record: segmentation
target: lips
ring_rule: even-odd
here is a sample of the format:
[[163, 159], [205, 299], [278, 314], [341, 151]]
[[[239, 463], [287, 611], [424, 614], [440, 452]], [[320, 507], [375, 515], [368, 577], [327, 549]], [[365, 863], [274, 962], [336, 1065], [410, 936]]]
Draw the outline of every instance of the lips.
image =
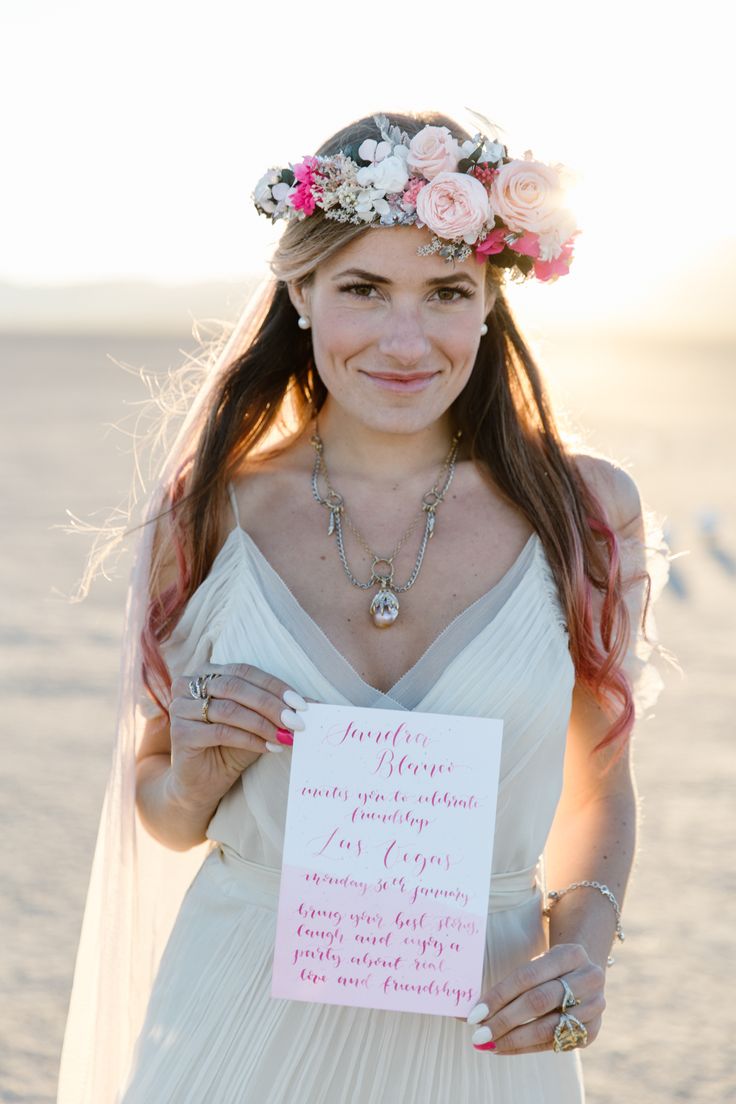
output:
[[414, 373], [410, 374], [392, 373], [365, 373], [375, 378], [400, 382], [404, 382], [423, 379], [429, 379], [437, 373], [431, 372], [424, 373]]
[[414, 373], [409, 374], [391, 373], [365, 373], [377, 388], [398, 393], [411, 393], [421, 391], [428, 387], [437, 374], [436, 372]]

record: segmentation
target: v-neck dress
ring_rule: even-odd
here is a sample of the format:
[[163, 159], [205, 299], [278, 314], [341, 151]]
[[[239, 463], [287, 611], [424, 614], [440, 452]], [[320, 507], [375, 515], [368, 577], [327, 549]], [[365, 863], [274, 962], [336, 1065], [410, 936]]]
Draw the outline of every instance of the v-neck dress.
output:
[[[473, 1050], [469, 1025], [453, 1017], [383, 1011], [272, 998], [270, 987], [291, 755], [288, 751], [260, 756], [223, 797], [206, 830], [214, 845], [187, 892], [160, 963], [120, 1104], [478, 1104], [579, 1104], [584, 1098], [579, 1051], [503, 1056]], [[163, 652], [172, 673], [194, 673], [206, 663], [251, 663], [280, 677], [304, 696], [320, 702], [503, 718], [504, 728], [484, 967], [484, 990], [547, 948], [541, 857], [561, 791], [564, 752], [575, 675], [563, 613], [541, 540], [535, 532], [500, 582], [456, 617], [386, 694], [366, 683], [310, 617], [240, 523], [237, 519], [207, 578], [194, 593]]]

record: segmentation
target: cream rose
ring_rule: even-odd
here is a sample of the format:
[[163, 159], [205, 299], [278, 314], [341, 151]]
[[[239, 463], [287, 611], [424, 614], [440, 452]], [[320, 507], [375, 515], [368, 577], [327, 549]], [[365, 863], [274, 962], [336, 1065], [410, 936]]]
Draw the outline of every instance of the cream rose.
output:
[[492, 210], [512, 231], [529, 232], [564, 240], [575, 231], [575, 223], [569, 211], [564, 208], [564, 193], [558, 173], [552, 168], [535, 160], [512, 160], [501, 167], [491, 186], [490, 203]]
[[410, 140], [407, 165], [412, 172], [429, 180], [434, 179], [440, 172], [455, 172], [462, 155], [461, 147], [446, 127], [426, 126]]
[[461, 238], [468, 244], [474, 244], [485, 224], [493, 220], [486, 189], [475, 177], [460, 173], [444, 172], [439, 174], [419, 191], [416, 201], [417, 218], [439, 237], [451, 239]]
[[356, 180], [361, 187], [372, 187], [381, 190], [384, 194], [389, 193], [401, 192], [409, 179], [409, 175], [406, 165], [406, 158], [399, 153], [395, 153], [369, 166], [361, 167], [356, 174]]

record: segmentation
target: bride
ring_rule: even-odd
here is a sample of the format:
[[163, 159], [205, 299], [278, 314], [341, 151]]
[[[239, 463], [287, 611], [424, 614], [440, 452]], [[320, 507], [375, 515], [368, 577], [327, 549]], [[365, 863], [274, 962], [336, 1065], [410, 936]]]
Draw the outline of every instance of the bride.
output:
[[[557, 171], [436, 114], [361, 118], [296, 165], [267, 171], [254, 190], [257, 210], [285, 226], [272, 260], [273, 277], [243, 317], [198, 394], [148, 505], [130, 587], [116, 756], [105, 799], [74, 981], [59, 1083], [60, 1103], [280, 1104], [297, 1096], [313, 1104], [493, 1099], [523, 1104], [570, 1104], [585, 1098], [579, 1054], [601, 1031], [607, 970], [635, 848], [636, 796], [627, 748], [638, 705], [654, 692], [652, 603], [666, 578], [666, 549], [631, 477], [609, 460], [572, 452], [557, 429], [543, 379], [505, 301], [504, 278], [557, 279], [571, 269], [576, 228], [563, 200]], [[504, 742], [482, 996], [463, 1019], [281, 1000], [268, 995], [291, 752], [311, 700], [504, 718]]]

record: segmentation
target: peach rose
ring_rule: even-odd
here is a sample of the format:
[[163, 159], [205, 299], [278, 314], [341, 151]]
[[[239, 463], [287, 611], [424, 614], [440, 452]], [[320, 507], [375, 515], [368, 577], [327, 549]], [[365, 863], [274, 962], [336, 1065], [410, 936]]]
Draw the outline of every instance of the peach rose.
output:
[[429, 180], [434, 179], [440, 172], [455, 172], [463, 154], [459, 144], [446, 127], [426, 126], [410, 140], [407, 164], [410, 171]]
[[485, 224], [493, 220], [486, 189], [477, 179], [467, 174], [444, 172], [437, 175], [419, 191], [416, 200], [417, 219], [439, 237], [450, 239], [462, 238], [467, 244], [474, 244]]
[[491, 186], [490, 203], [493, 213], [503, 221], [512, 231], [538, 233], [542, 239], [564, 241], [574, 233], [576, 227], [572, 215], [564, 207], [564, 193], [559, 176], [555, 169], [537, 161], [527, 159], [511, 161], [501, 167]]

